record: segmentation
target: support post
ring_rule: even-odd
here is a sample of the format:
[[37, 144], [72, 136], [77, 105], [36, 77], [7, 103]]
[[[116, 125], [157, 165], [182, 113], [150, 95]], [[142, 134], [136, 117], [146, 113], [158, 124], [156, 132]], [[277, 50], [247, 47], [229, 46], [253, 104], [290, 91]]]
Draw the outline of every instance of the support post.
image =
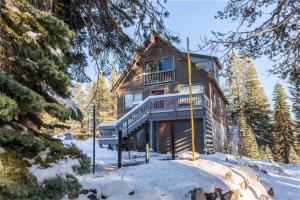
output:
[[153, 122], [154, 121], [150, 120], [150, 139], [149, 144], [151, 149], [153, 149]]
[[93, 107], [93, 174], [95, 174], [95, 140], [96, 124], [96, 109], [94, 104]]
[[172, 156], [172, 160], [175, 160], [175, 141], [174, 128], [174, 124], [175, 123], [171, 122], [171, 142]]
[[121, 166], [122, 156], [122, 132], [120, 129], [118, 132], [118, 168], [121, 168], [122, 164]]
[[149, 163], [149, 134], [148, 127], [146, 127], [145, 129], [146, 135], [145, 133], [146, 139], [146, 147], [145, 152], [146, 156], [145, 154], [146, 159], [146, 163]]

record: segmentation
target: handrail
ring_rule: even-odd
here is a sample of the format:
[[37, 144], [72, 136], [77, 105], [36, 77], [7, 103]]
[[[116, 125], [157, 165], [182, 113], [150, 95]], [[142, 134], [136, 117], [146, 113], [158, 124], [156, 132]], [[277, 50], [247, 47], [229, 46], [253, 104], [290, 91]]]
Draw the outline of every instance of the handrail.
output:
[[[189, 94], [181, 94], [177, 93], [175, 94], [171, 94], [152, 96], [148, 97], [135, 107], [120, 118], [114, 122], [110, 123], [103, 123], [99, 125], [100, 129], [106, 129], [125, 130], [134, 125], [137, 121], [147, 117], [150, 112], [155, 112], [171, 110], [178, 109], [189, 109]], [[196, 110], [199, 106], [209, 108], [209, 100], [204, 93], [197, 93], [193, 95], [193, 103]]]
[[167, 70], [143, 74], [144, 84], [144, 85], [148, 85], [164, 83], [175, 81], [175, 70], [173, 69], [171, 70]]

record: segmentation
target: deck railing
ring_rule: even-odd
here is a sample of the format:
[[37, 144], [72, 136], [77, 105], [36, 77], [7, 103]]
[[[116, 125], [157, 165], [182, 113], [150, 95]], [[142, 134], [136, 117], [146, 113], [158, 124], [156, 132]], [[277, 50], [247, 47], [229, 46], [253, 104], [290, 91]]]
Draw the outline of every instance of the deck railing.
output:
[[[190, 106], [189, 98], [189, 94], [180, 94], [170, 94], [164, 95], [150, 96], [143, 101], [119, 119], [112, 123], [104, 123], [100, 124], [100, 129], [105, 130], [113, 129], [116, 130], [122, 130], [123, 133], [133, 128], [133, 126], [143, 122], [148, 119], [149, 120], [151, 115], [149, 115], [150, 113], [165, 112], [171, 112], [177, 110], [189, 110]], [[205, 94], [201, 93], [196, 93], [198, 94], [193, 94], [192, 100], [194, 109], [209, 108], [210, 101]]]
[[160, 84], [163, 83], [171, 82], [175, 81], [175, 71], [173, 70], [168, 70], [166, 71], [162, 71], [150, 73], [147, 73], [143, 75], [144, 79], [144, 85]]

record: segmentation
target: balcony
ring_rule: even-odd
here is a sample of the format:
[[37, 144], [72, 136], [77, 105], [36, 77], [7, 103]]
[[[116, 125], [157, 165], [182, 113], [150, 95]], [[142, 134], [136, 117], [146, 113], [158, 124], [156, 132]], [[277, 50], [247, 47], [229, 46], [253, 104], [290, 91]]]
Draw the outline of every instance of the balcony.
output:
[[144, 83], [144, 85], [150, 85], [166, 83], [170, 82], [174, 82], [175, 80], [175, 70], [167, 70], [165, 71], [161, 71], [157, 72], [147, 73], [143, 75]]

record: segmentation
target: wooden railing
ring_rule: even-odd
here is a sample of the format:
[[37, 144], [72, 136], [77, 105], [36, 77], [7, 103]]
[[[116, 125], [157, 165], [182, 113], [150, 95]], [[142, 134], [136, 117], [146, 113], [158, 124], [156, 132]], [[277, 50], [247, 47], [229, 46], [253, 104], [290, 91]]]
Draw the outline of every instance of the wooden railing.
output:
[[[170, 94], [164, 95], [150, 96], [143, 101], [123, 116], [116, 121], [112, 123], [106, 123], [100, 124], [100, 130], [121, 130], [125, 133], [131, 130], [136, 126], [139, 125], [145, 121], [150, 119], [151, 115], [149, 115], [150, 113], [165, 112], [179, 110], [189, 110], [190, 106], [189, 99], [189, 94], [180, 94]], [[209, 99], [208, 99], [204, 93], [198, 93], [193, 95], [192, 99], [193, 103], [193, 109], [208, 108], [210, 103]]]
[[144, 79], [144, 85], [148, 85], [157, 84], [165, 83], [175, 81], [175, 71], [173, 70], [166, 70], [168, 71], [163, 71], [151, 73], [148, 73], [143, 75]]

